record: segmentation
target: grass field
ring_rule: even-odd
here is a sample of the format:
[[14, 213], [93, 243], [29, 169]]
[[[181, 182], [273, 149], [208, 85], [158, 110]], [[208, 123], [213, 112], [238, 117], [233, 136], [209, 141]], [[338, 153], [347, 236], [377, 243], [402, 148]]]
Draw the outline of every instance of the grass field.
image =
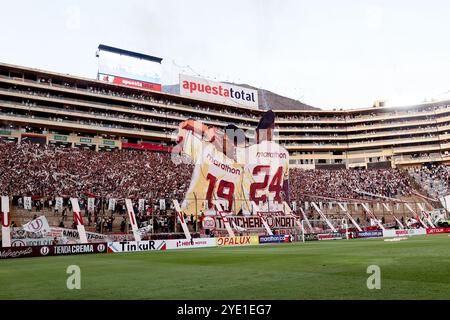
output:
[[[155, 252], [87, 255], [16, 259], [0, 261], [0, 299], [450, 299], [450, 238], [447, 234], [413, 237], [401, 242], [385, 242], [381, 239], [338, 241], [328, 241], [242, 247], [226, 247]], [[68, 290], [66, 286], [66, 268], [74, 263], [81, 268], [81, 290]], [[369, 290], [366, 285], [368, 265], [378, 265], [381, 269], [381, 290]]]

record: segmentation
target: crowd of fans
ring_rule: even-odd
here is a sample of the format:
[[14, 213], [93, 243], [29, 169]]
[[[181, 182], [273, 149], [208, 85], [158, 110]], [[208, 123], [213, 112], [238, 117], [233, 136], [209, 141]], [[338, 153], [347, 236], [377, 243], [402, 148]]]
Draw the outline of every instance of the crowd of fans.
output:
[[[134, 130], [142, 132], [157, 132], [168, 133], [175, 130], [181, 118], [189, 117], [204, 121], [215, 123], [215, 118], [206, 114], [189, 113], [146, 105], [141, 105], [132, 103], [129, 108], [138, 111], [151, 112], [147, 114], [137, 114], [114, 111], [108, 111], [97, 108], [84, 108], [66, 104], [61, 108], [43, 106], [47, 108], [70, 112], [70, 115], [55, 115], [51, 114], [42, 116], [40, 111], [6, 109], [3, 113], [15, 116], [48, 119], [59, 122], [68, 122], [85, 125], [107, 128]], [[315, 134], [310, 136], [306, 133], [304, 137], [310, 138], [315, 137], [321, 140], [312, 142], [280, 140], [282, 144], [292, 147], [306, 145], [313, 147], [338, 146], [357, 146], [377, 142], [377, 139], [369, 139], [363, 136], [358, 140], [348, 141], [336, 141], [339, 136], [335, 131], [332, 135], [319, 135]], [[96, 93], [164, 104], [168, 106], [177, 104], [172, 101], [158, 99], [148, 94], [140, 94], [88, 87], [87, 91]], [[328, 118], [316, 115], [289, 115], [287, 119], [296, 119], [308, 121], [314, 121], [335, 119], [339, 120], [356, 119], [369, 115], [362, 115], [346, 114]], [[343, 126], [305, 125], [277, 126], [278, 129], [325, 130], [346, 130]], [[423, 126], [411, 130], [430, 129], [426, 135], [403, 135], [401, 139], [397, 137], [388, 140], [392, 143], [409, 139], [438, 138], [430, 132], [433, 127]], [[31, 95], [50, 97], [62, 97], [48, 92], [29, 88], [25, 90], [15, 86], [8, 89]], [[189, 106], [194, 109], [204, 111], [212, 111], [237, 116], [237, 112], [230, 110], [218, 110], [196, 104]], [[413, 110], [397, 111], [384, 114], [391, 115], [409, 114], [419, 111], [417, 108]], [[369, 129], [373, 122], [365, 122], [351, 128]], [[26, 99], [21, 104], [30, 107], [42, 107]], [[448, 108], [444, 106], [431, 106], [420, 110], [427, 112], [431, 111], [435, 108]], [[406, 119], [398, 120], [382, 121], [386, 125], [410, 120]], [[252, 128], [252, 124], [241, 122], [235, 123], [244, 128]], [[381, 132], [373, 130], [365, 130], [366, 134], [375, 135]], [[38, 79], [42, 83], [52, 84], [51, 79]], [[252, 113], [246, 113], [245, 115], [255, 120], [256, 115]], [[159, 129], [154, 129], [154, 124], [165, 126]], [[150, 113], [159, 114], [165, 117], [154, 117]], [[379, 139], [388, 144], [385, 137]], [[280, 115], [279, 120], [286, 119]], [[65, 82], [62, 86], [69, 86]], [[370, 116], [377, 116], [373, 112]], [[340, 135], [344, 139], [348, 137]], [[71, 100], [65, 97], [64, 99]]]
[[314, 121], [320, 122], [327, 121], [341, 121], [343, 122], [347, 120], [358, 119], [375, 119], [379, 118], [384, 117], [406, 116], [419, 113], [427, 113], [433, 111], [441, 110], [450, 107], [450, 106], [446, 105], [440, 105], [438, 106], [430, 106], [423, 108], [412, 108], [405, 110], [401, 110], [401, 109], [390, 112], [376, 113], [375, 112], [365, 113], [335, 114], [331, 116], [329, 115], [322, 115], [298, 114], [280, 115], [278, 120], [290, 120], [303, 121], [307, 122]]
[[415, 181], [427, 191], [428, 195], [436, 199], [443, 197], [450, 194], [450, 166], [430, 164], [417, 168], [410, 168], [409, 173], [417, 180]]
[[54, 196], [80, 196], [87, 193], [108, 198], [123, 198], [131, 196], [145, 198], [182, 198], [190, 180], [192, 169], [189, 165], [176, 165], [170, 159], [170, 154], [135, 151], [128, 150], [124, 151], [118, 150], [110, 152], [96, 152], [91, 150], [72, 148], [66, 149], [48, 145], [43, 146], [35, 144], [21, 143], [22, 144], [0, 142], [0, 194], [31, 196], [37, 195]]
[[[159, 153], [143, 151], [121, 150], [97, 152], [89, 149], [63, 148], [52, 145], [44, 145], [21, 143], [0, 142], [0, 193], [12, 196], [75, 196], [79, 197], [89, 194], [100, 197], [121, 199], [125, 198], [182, 199], [189, 185], [193, 167], [188, 164], [174, 164], [169, 153]], [[333, 197], [347, 197], [354, 198], [359, 196], [355, 191], [356, 189], [389, 197], [409, 195], [412, 189], [407, 177], [402, 171], [395, 169], [353, 170], [312, 170], [290, 169], [290, 182], [291, 198], [302, 199], [302, 194], [309, 194]]]
[[359, 191], [370, 193], [387, 197], [406, 196], [411, 195], [412, 187], [406, 174], [400, 170], [396, 169], [383, 169], [361, 170], [354, 169], [328, 170], [317, 169], [313, 170], [291, 169], [290, 172], [291, 199], [308, 200], [315, 196], [320, 196], [334, 198], [360, 198], [364, 196]]
[[[188, 117], [199, 120], [212, 122], [217, 120], [207, 114], [192, 113], [186, 112], [182, 113], [164, 108], [164, 109], [148, 106], [141, 106], [133, 104], [129, 109], [146, 112], [146, 114], [136, 114], [124, 112], [110, 111], [104, 111], [100, 108], [89, 108], [87, 111], [82, 108], [66, 104], [62, 107], [53, 107], [32, 102], [28, 99], [24, 99], [21, 104], [28, 107], [41, 107], [58, 111], [72, 112], [69, 120], [68, 116], [48, 117], [44, 118], [59, 122], [68, 121], [96, 126], [115, 128], [124, 128], [134, 130], [148, 131], [144, 123], [158, 123], [164, 125], [176, 126], [180, 120]], [[10, 91], [14, 90], [24, 94], [54, 98], [60, 98], [61, 96], [37, 90], [21, 90], [15, 86], [8, 89]], [[22, 112], [17, 110], [13, 111], [9, 110], [7, 114], [19, 116], [24, 115], [31, 118], [40, 117], [39, 113], [35, 115], [30, 109], [28, 112]], [[77, 115], [76, 113], [87, 114], [99, 120], [90, 119], [86, 120], [80, 119], [74, 120]], [[245, 127], [251, 127], [251, 124], [234, 120], [235, 124]], [[243, 117], [234, 112], [220, 110], [219, 113], [238, 116]], [[116, 121], [119, 119], [128, 120], [120, 124], [108, 122], [104, 123], [101, 118], [107, 121]], [[205, 108], [195, 105], [193, 109], [205, 111], [211, 111], [209, 107]], [[168, 105], [175, 104], [168, 101], [160, 101]], [[155, 117], [151, 113], [162, 115], [165, 117]], [[256, 115], [251, 115], [252, 120], [256, 118]], [[129, 123], [130, 120], [141, 123]], [[72, 100], [69, 98], [63, 98], [66, 100]], [[124, 106], [117, 106], [122, 108]]]
[[[204, 112], [210, 112], [233, 116], [241, 118], [257, 119], [259, 116], [252, 112], [243, 110], [236, 111], [230, 108], [212, 108], [208, 106], [202, 106], [199, 104], [186, 103], [183, 101], [175, 101], [157, 97], [149, 93], [137, 93], [127, 90], [114, 90], [89, 86], [86, 88], [73, 87], [79, 90], [85, 90], [92, 93], [143, 101], [147, 102], [160, 104], [166, 106], [181, 106], [185, 105], [192, 109], [198, 110]], [[358, 113], [329, 115], [293, 114], [284, 115], [282, 114], [277, 115], [278, 121], [295, 120], [307, 122], [315, 121], [319, 122], [336, 121], [342, 121], [344, 124], [346, 120], [355, 119], [367, 119], [369, 122], [357, 124], [351, 128], [363, 128], [374, 125], [372, 119], [375, 120], [380, 117], [391, 117], [421, 113], [425, 113], [445, 109], [449, 107], [448, 105], [434, 105], [423, 108], [411, 108], [404, 110], [397, 110], [380, 114], [375, 112], [356, 114]], [[147, 105], [137, 103], [131, 105], [130, 109], [142, 111], [148, 111], [166, 115], [168, 117], [187, 116], [186, 112], [181, 113], [176, 111], [165, 108], [158, 108]], [[20, 89], [16, 86], [7, 89], [10, 91], [15, 91], [32, 95], [56, 98], [62, 97], [62, 94], [56, 95], [43, 91], [29, 88], [26, 90]], [[283, 128], [290, 129], [318, 129], [324, 127], [305, 124], [301, 126], [283, 126]], [[215, 120], [207, 114], [203, 113], [193, 113], [191, 116], [198, 119], [213, 121]], [[410, 121], [409, 119], [394, 119], [388, 121], [380, 120], [385, 124], [397, 123], [401, 122]], [[39, 83], [47, 83], [52, 86], [52, 79], [39, 79]], [[431, 120], [434, 119], [434, 115], [426, 115], [425, 119]], [[340, 126], [327, 126], [328, 129], [340, 129]], [[69, 83], [64, 83], [60, 86], [67, 87], [72, 87]], [[249, 126], [248, 122], [243, 122], [239, 125], [245, 126]], [[65, 97], [63, 97], [67, 100], [77, 100]], [[100, 103], [96, 102], [96, 104], [103, 105]], [[36, 103], [30, 103], [32, 106]], [[124, 119], [129, 119], [125, 116]], [[120, 126], [115, 127], [120, 128]]]

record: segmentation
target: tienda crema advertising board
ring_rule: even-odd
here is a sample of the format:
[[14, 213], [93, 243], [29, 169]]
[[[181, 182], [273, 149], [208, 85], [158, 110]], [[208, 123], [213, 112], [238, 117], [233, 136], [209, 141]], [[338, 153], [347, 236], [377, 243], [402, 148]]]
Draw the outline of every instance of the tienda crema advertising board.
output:
[[206, 79], [184, 75], [180, 74], [180, 94], [186, 96], [197, 99], [206, 100], [213, 102], [230, 105], [258, 109], [258, 94], [257, 90], [247, 88], [235, 85], [211, 81]]

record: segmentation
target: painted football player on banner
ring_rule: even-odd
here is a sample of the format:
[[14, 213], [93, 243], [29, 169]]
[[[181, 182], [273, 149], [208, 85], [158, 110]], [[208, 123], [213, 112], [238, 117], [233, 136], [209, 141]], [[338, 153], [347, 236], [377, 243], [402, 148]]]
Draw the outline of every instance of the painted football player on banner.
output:
[[266, 214], [284, 214], [284, 201], [289, 202], [288, 196], [289, 162], [289, 152], [274, 141], [275, 117], [273, 111], [269, 110], [262, 117], [256, 129], [256, 140], [254, 144], [244, 148], [238, 148], [238, 162], [244, 167], [243, 184], [244, 202], [242, 208], [243, 215], [255, 215], [259, 213]]
[[[233, 125], [228, 125], [223, 133], [217, 130], [208, 127], [200, 122], [190, 119], [181, 123], [179, 127], [178, 138], [178, 144], [171, 153], [174, 154], [179, 154], [187, 156], [194, 165], [193, 173], [190, 184], [184, 200], [181, 206], [182, 211], [189, 215], [196, 215], [200, 210], [209, 211], [214, 211], [218, 209], [218, 203], [224, 211], [235, 214], [240, 211], [242, 195], [242, 178], [243, 168], [236, 161], [236, 153], [234, 145], [230, 140], [227, 132], [236, 132], [237, 127]], [[204, 204], [208, 207], [204, 208]]]

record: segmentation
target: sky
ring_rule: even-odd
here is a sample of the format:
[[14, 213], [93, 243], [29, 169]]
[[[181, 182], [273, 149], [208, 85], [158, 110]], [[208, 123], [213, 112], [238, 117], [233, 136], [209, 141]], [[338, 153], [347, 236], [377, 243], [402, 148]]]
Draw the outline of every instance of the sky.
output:
[[450, 1], [424, 1], [374, 1], [228, 0], [179, 0], [115, 1], [54, 0], [26, 1], [16, 0], [0, 3], [0, 62], [20, 65], [93, 78], [97, 75], [98, 63], [95, 53], [100, 43], [163, 58], [163, 84], [177, 84], [179, 73], [198, 75], [213, 80], [247, 84], [272, 91], [323, 109], [344, 109], [370, 107], [375, 100], [386, 100], [388, 104], [397, 106], [422, 102], [426, 99], [443, 99], [450, 96]]

